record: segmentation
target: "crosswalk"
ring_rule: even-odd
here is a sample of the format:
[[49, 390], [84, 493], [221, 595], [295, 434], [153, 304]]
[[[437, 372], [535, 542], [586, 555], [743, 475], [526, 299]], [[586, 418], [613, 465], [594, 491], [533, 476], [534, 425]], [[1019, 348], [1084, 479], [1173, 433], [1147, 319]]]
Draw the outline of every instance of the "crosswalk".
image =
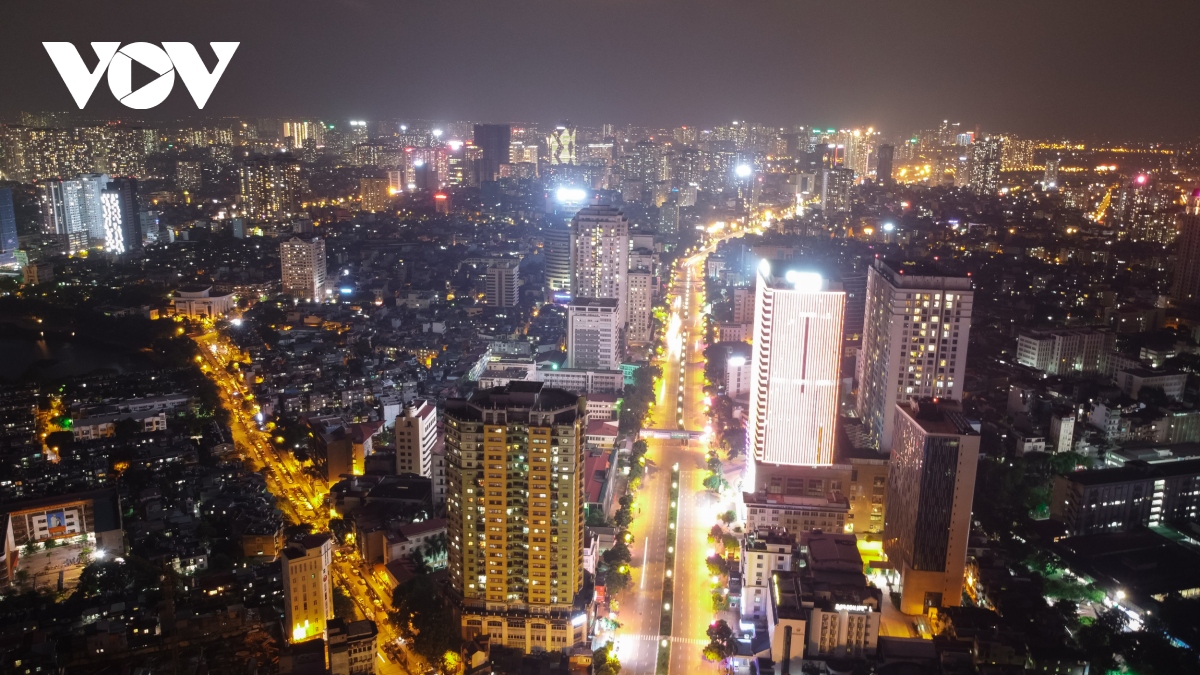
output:
[[[637, 634], [626, 633], [618, 635], [618, 640], [646, 641], [657, 642], [664, 638], [658, 635]], [[670, 640], [672, 644], [697, 645], [701, 646], [709, 644], [706, 640], [694, 638], [686, 638], [671, 636]]]

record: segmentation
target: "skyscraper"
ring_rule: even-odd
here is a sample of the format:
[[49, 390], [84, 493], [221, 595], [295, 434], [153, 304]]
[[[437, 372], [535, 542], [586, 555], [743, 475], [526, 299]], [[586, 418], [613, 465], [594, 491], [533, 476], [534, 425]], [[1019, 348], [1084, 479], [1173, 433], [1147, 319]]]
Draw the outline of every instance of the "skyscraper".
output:
[[756, 463], [804, 466], [833, 464], [845, 294], [816, 271], [784, 270], [781, 264], [765, 260], [758, 267], [753, 332], [751, 392], [749, 418], [747, 424], [748, 446]]
[[1191, 192], [1181, 219], [1180, 231], [1178, 237], [1179, 243], [1171, 295], [1180, 303], [1194, 303], [1200, 300], [1200, 188]]
[[104, 240], [104, 224], [101, 200], [101, 194], [109, 182], [109, 176], [102, 174], [84, 174], [75, 179], [63, 182], [62, 190], [68, 251], [72, 254], [86, 250], [94, 243], [100, 245]]
[[474, 128], [473, 144], [481, 151], [481, 161], [479, 169], [479, 178], [480, 182], [495, 181], [500, 175], [500, 166], [510, 164], [511, 126], [496, 124], [476, 124]]
[[896, 436], [887, 483], [887, 506], [884, 530], [884, 549], [899, 578], [901, 592], [900, 609], [907, 614], [923, 614], [931, 607], [960, 606], [980, 437], [957, 410], [946, 404], [915, 400], [906, 405], [894, 405]]
[[132, 178], [114, 178], [101, 193], [101, 202], [104, 234], [103, 245], [106, 251], [117, 254], [121, 254], [142, 248], [142, 234], [139, 218], [139, 210], [137, 202], [137, 180]]
[[621, 334], [618, 302], [614, 299], [577, 297], [572, 299], [568, 309], [567, 342], [567, 368], [599, 370], [615, 370], [619, 368]]
[[856, 377], [858, 384], [856, 407], [873, 443], [882, 451], [891, 450], [894, 405], [915, 397], [962, 398], [973, 298], [973, 285], [969, 278], [923, 274], [914, 266], [901, 266], [898, 272], [880, 260], [876, 260], [868, 273], [862, 348], [858, 357]]
[[11, 188], [0, 188], [0, 264], [15, 262], [15, 252], [19, 247], [17, 226], [14, 206], [13, 195]]
[[546, 285], [552, 291], [569, 291], [571, 287], [571, 231], [570, 226], [556, 222], [547, 225], [544, 231], [544, 240], [543, 249], [545, 260], [544, 272]]
[[59, 238], [65, 243], [67, 235], [63, 181], [56, 179], [49, 179], [39, 184], [39, 204], [42, 226], [42, 234]]
[[494, 307], [512, 307], [518, 305], [519, 295], [520, 276], [519, 269], [520, 261], [513, 259], [496, 261], [488, 266], [485, 293], [485, 304]]
[[581, 643], [586, 635], [586, 599], [577, 596], [583, 587], [583, 438], [586, 426], [586, 399], [536, 382], [513, 382], [504, 387], [475, 391], [469, 399], [448, 399], [445, 409], [445, 436], [449, 486], [447, 503], [449, 568], [452, 589], [460, 606], [464, 639], [490, 633], [498, 643], [528, 651], [559, 649]]
[[372, 213], [385, 211], [391, 203], [392, 194], [389, 188], [391, 182], [386, 178], [365, 177], [360, 179], [360, 189], [361, 209]]
[[298, 300], [316, 301], [323, 301], [326, 276], [326, 260], [325, 243], [323, 239], [315, 238], [307, 241], [294, 237], [280, 244], [282, 292]]
[[628, 315], [627, 330], [627, 342], [631, 344], [647, 344], [651, 341], [653, 334], [652, 328], [653, 306], [653, 275], [650, 270], [643, 268], [628, 271], [627, 296]]
[[1003, 150], [1003, 139], [998, 136], [990, 136], [973, 142], [968, 149], [968, 179], [967, 184], [970, 190], [977, 193], [986, 194], [994, 193], [999, 189], [1002, 154]]
[[240, 168], [240, 202], [243, 213], [248, 216], [263, 219], [288, 217], [295, 209], [300, 175], [300, 163], [284, 157], [279, 159], [257, 158], [243, 163]]
[[629, 222], [618, 208], [606, 205], [596, 205], [579, 210], [572, 221], [571, 242], [571, 292], [574, 297], [617, 299], [619, 325], [624, 328], [627, 318], [626, 306], [628, 257], [630, 248], [629, 231]]
[[331, 536], [327, 533], [308, 535], [289, 543], [282, 556], [282, 581], [284, 592], [284, 628], [290, 642], [295, 643], [325, 636], [328, 621], [334, 617], [332, 598], [332, 580], [330, 574], [333, 544]]
[[877, 164], [876, 179], [879, 184], [890, 184], [892, 181], [892, 175], [895, 147], [890, 144], [881, 144], [877, 150]]

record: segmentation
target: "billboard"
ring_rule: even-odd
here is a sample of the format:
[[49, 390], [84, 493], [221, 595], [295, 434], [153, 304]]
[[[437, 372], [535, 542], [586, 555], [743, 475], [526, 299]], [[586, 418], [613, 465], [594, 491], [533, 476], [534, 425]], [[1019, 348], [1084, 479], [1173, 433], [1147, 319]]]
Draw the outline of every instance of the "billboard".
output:
[[559, 126], [547, 136], [547, 146], [551, 165], [577, 165], [576, 152], [576, 129]]

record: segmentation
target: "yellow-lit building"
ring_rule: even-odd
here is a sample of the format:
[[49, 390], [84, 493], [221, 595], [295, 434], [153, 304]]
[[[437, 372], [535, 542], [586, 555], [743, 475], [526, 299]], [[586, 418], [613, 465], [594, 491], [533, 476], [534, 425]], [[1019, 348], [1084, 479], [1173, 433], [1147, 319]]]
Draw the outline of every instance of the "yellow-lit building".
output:
[[309, 535], [289, 543], [282, 556], [282, 580], [284, 591], [284, 623], [289, 641], [295, 643], [326, 636], [327, 622], [334, 617], [332, 599], [332, 584], [330, 572], [333, 545], [331, 535], [327, 533]]
[[447, 401], [444, 430], [447, 457], [449, 557], [452, 586], [461, 607], [463, 637], [467, 640], [479, 634], [490, 634], [493, 643], [526, 650], [556, 650], [584, 642], [589, 604], [579, 596], [583, 585], [583, 438], [586, 422], [586, 401], [582, 397], [535, 382], [511, 382], [508, 386], [476, 391], [470, 398]]
[[391, 202], [392, 198], [391, 184], [388, 178], [361, 178], [360, 186], [361, 209], [372, 213], [386, 211]]

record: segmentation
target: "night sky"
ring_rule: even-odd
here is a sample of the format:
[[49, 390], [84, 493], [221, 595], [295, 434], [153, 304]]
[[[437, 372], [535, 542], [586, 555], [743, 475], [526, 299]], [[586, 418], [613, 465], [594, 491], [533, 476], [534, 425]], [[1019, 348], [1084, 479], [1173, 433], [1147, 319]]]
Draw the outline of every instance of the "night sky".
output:
[[[75, 110], [75, 106], [40, 42], [71, 41], [93, 60], [87, 41], [233, 40], [242, 43], [204, 112], [219, 115], [464, 119], [508, 122], [572, 120], [580, 124], [710, 125], [733, 119], [826, 126], [874, 125], [888, 134], [932, 127], [944, 117], [992, 131], [1042, 136], [1164, 140], [1194, 137], [1200, 99], [1200, 1], [1041, 0], [996, 2], [911, 0], [805, 2], [798, 0], [219, 0], [204, 2], [172, 0], [8, 0], [0, 12], [0, 113], [10, 118], [21, 110]], [[160, 117], [197, 114], [179, 79], [169, 101], [155, 110], [137, 114], [115, 103], [103, 79], [87, 108], [94, 116]]]

